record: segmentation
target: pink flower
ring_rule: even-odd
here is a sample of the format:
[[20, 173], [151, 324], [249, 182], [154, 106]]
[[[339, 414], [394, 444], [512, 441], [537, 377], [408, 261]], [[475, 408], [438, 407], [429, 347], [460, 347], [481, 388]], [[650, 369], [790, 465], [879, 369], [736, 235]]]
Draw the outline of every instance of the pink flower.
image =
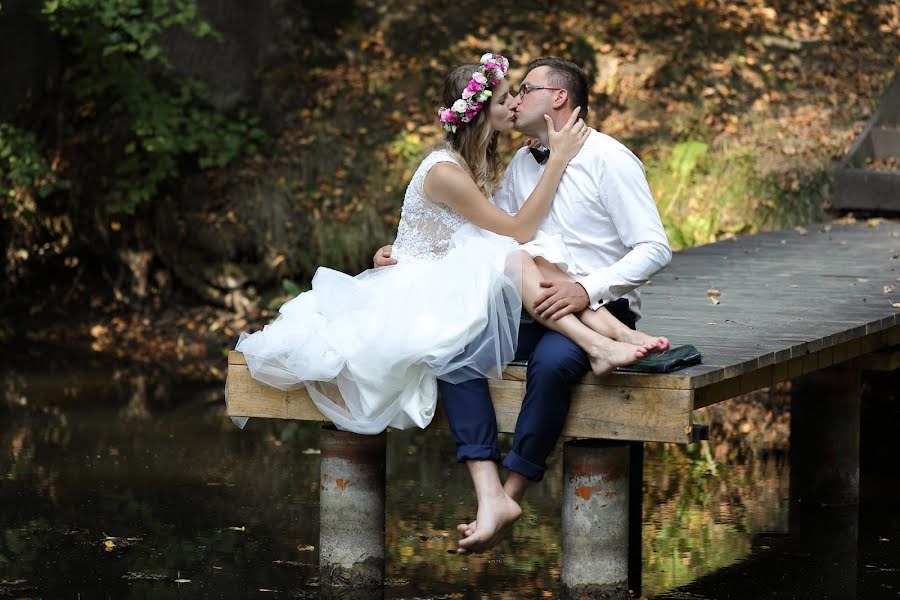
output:
[[472, 77], [473, 81], [483, 85], [487, 82], [487, 78], [486, 77], [483, 73], [479, 72], [475, 72]]
[[467, 89], [463, 90], [462, 95], [461, 95], [464, 100], [467, 100], [473, 96], [476, 92], [471, 90], [467, 88]]
[[468, 120], [470, 120], [476, 116], [479, 112], [480, 111], [474, 108], [468, 108], [466, 112], [466, 116]]
[[495, 77], [492, 81], [492, 85], [495, 86], [499, 84], [500, 80], [500, 79]]
[[477, 82], [473, 79], [468, 84], [466, 89], [473, 92], [478, 92], [483, 90], [482, 86]]

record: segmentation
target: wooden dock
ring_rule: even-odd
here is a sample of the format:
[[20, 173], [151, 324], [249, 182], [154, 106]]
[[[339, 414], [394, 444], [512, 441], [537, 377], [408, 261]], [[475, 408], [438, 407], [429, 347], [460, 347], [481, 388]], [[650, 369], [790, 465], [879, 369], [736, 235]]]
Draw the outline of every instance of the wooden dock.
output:
[[[561, 528], [561, 598], [589, 597], [625, 599], [640, 594], [643, 444], [647, 441], [686, 443], [698, 438], [693, 411], [786, 380], [796, 380], [792, 388], [791, 501], [804, 506], [855, 505], [859, 498], [860, 407], [863, 370], [895, 371], [900, 364], [900, 220], [847, 221], [747, 236], [678, 252], [669, 267], [643, 288], [641, 330], [668, 337], [674, 345], [692, 344], [704, 354], [702, 364], [668, 374], [615, 373], [601, 380], [590, 374], [576, 387], [563, 435], [591, 439], [565, 442], [563, 456], [564, 485]], [[378, 597], [384, 570], [384, 436], [365, 436], [322, 430], [320, 585], [343, 599], [357, 583], [369, 597]], [[229, 355], [228, 412], [231, 416], [323, 420], [304, 389], [285, 393], [252, 380], [240, 352]], [[502, 381], [490, 382], [500, 431], [513, 432], [524, 391], [525, 366], [509, 366]], [[447, 426], [440, 413], [431, 426]]]
[[[698, 408], [900, 344], [900, 309], [892, 305], [900, 301], [900, 221], [866, 221], [849, 224], [832, 224], [746, 236], [677, 252], [670, 266], [643, 288], [641, 330], [668, 337], [674, 345], [693, 344], [704, 354], [702, 364], [669, 374], [616, 373], [602, 380], [589, 374], [575, 391], [564, 435], [574, 437], [688, 443], [694, 438], [692, 412]], [[252, 380], [241, 354], [233, 351], [229, 357], [228, 395], [230, 415], [305, 420], [325, 420], [303, 389], [285, 393]], [[525, 366], [509, 366], [502, 381], [490, 382], [500, 431], [513, 432], [525, 385]], [[887, 365], [898, 359], [883, 356], [867, 358]], [[440, 413], [432, 426], [446, 427], [446, 421]]]

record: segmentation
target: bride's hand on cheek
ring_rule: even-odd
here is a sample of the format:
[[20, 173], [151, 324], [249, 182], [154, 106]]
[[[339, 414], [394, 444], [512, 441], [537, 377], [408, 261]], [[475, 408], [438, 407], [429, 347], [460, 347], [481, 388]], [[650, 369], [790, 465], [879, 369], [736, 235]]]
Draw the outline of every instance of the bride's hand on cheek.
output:
[[560, 130], [556, 131], [552, 120], [548, 115], [544, 115], [547, 126], [549, 143], [551, 152], [550, 156], [551, 160], [562, 161], [566, 164], [576, 156], [585, 142], [590, 132], [590, 128], [578, 117], [581, 107], [577, 107], [567, 121]]

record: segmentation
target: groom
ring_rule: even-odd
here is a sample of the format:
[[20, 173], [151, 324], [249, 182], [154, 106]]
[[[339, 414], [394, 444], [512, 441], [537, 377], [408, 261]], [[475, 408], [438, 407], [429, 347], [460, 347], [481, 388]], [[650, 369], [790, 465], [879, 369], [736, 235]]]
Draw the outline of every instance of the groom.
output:
[[[633, 330], [639, 317], [640, 303], [638, 287], [670, 262], [671, 251], [640, 160], [621, 143], [598, 131], [592, 131], [580, 153], [567, 165], [549, 214], [540, 229], [561, 236], [575, 260], [574, 281], [541, 282], [544, 291], [536, 302], [537, 322], [523, 313], [516, 358], [528, 360], [526, 390], [515, 431], [512, 448], [502, 463], [510, 472], [504, 485], [500, 483], [496, 417], [486, 379], [476, 379], [457, 384], [438, 381], [449, 424], [457, 444], [457, 460], [465, 462], [474, 482], [478, 504], [476, 522], [460, 525], [459, 553], [481, 552], [495, 545], [522, 513], [519, 504], [530, 482], [542, 480], [546, 460], [560, 435], [568, 412], [572, 387], [591, 369], [586, 354], [570, 339], [543, 326], [540, 322], [602, 306]], [[543, 115], [549, 115], [559, 130], [577, 106], [585, 117], [588, 107], [588, 80], [583, 70], [574, 63], [549, 56], [532, 61], [519, 89], [516, 128], [525, 135], [540, 139], [543, 149], [550, 147]], [[522, 148], [514, 156], [492, 201], [502, 209], [513, 214], [521, 207], [539, 180], [546, 158], [539, 149]], [[374, 256], [376, 268], [396, 263], [390, 258], [391, 246], [384, 246]]]

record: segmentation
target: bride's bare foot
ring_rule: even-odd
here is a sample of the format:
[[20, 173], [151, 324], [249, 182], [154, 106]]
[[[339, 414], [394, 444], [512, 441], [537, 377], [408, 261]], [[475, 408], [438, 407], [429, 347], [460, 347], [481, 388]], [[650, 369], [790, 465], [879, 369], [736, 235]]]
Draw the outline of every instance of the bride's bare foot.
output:
[[623, 342], [611, 341], [602, 346], [595, 346], [593, 350], [588, 353], [592, 370], [596, 375], [601, 376], [608, 374], [618, 367], [629, 365], [646, 356], [650, 352], [646, 347]]
[[647, 349], [648, 353], [659, 352], [663, 351], [669, 348], [669, 341], [666, 337], [651, 336], [640, 331], [624, 328], [625, 330], [615, 338], [619, 341], [643, 347]]
[[459, 542], [458, 554], [480, 553], [496, 545], [506, 534], [513, 523], [518, 520], [522, 512], [521, 507], [511, 498], [503, 493], [480, 502], [479, 503], [476, 521], [469, 524], [460, 524], [457, 528], [460, 534], [464, 536]]

